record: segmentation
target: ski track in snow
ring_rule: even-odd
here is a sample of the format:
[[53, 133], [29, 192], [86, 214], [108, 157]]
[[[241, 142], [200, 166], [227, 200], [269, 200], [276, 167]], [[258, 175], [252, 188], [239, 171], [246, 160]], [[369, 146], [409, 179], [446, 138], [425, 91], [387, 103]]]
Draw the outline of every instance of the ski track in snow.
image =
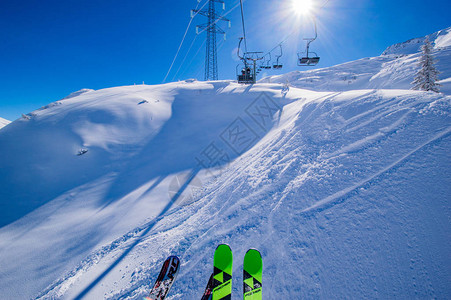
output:
[[317, 202], [313, 205], [303, 210], [302, 209], [302, 213], [311, 213], [316, 211], [320, 211], [326, 209], [330, 206], [336, 205], [341, 202], [343, 197], [361, 187], [376, 178], [394, 168], [398, 165], [402, 163], [412, 155], [432, 143], [450, 134], [451, 130], [451, 127], [440, 133], [433, 138], [421, 145], [416, 148], [405, 155], [400, 159], [394, 162], [380, 171], [371, 176], [348, 188], [344, 189]]
[[[271, 235], [260, 240], [252, 239], [248, 246], [261, 249], [264, 255], [268, 256], [269, 245], [275, 245], [273, 233], [279, 231], [280, 210], [288, 205], [294, 178], [300, 178], [296, 175], [301, 164], [309, 169], [302, 175], [305, 181], [311, 180], [318, 176], [315, 170], [323, 168], [346, 155], [369, 151], [401, 130], [408, 128], [407, 117], [415, 119], [417, 114], [431, 106], [437, 100], [412, 98], [411, 94], [404, 96], [387, 96], [377, 90], [359, 92], [351, 103], [342, 93], [335, 93], [313, 98], [309, 101], [300, 100], [285, 107], [287, 111], [282, 117], [282, 122], [248, 153], [229, 166], [218, 181], [214, 181], [204, 187], [203, 195], [191, 205], [172, 209], [163, 217], [136, 228], [92, 254], [77, 267], [42, 292], [38, 299], [46, 299], [54, 297], [74, 297], [77, 293], [71, 292], [83, 277], [92, 278], [111, 264], [139, 239], [135, 249], [112, 271], [121, 273], [126, 285], [114, 291], [93, 294], [111, 299], [137, 299], [149, 291], [164, 257], [175, 253], [181, 255], [181, 272], [169, 299], [182, 299], [195, 297], [201, 294], [205, 284], [201, 279], [209, 274], [208, 268], [212, 254], [199, 249], [214, 249], [219, 242], [238, 240], [243, 241], [241, 236], [254, 232], [260, 236], [267, 231]], [[447, 127], [393, 161], [349, 187], [317, 200], [311, 205], [298, 210], [295, 218], [304, 218], [305, 222], [317, 219], [316, 215], [324, 215], [326, 211], [341, 203], [355, 191], [364, 188], [371, 182], [389, 172], [393, 172], [411, 157], [432, 144], [449, 136], [451, 127]], [[352, 136], [362, 130], [376, 128], [375, 133], [328, 153], [317, 153], [309, 148], [317, 143], [311, 140], [301, 151], [298, 147], [303, 134], [312, 123], [330, 119], [331, 113], [338, 122], [333, 129]], [[322, 293], [320, 274], [314, 271], [307, 281], [318, 282], [306, 290], [296, 288], [289, 293], [269, 283], [267, 295], [271, 298], [278, 294], [288, 297], [301, 294], [308, 298]], [[279, 276], [272, 262], [272, 258], [268, 257], [269, 265], [265, 270], [266, 277]], [[213, 221], [225, 215], [227, 222], [238, 222], [229, 229]], [[300, 243], [294, 246], [306, 255], [311, 247], [312, 241]], [[241, 211], [255, 210], [257, 218], [252, 221], [242, 218]], [[167, 250], [154, 256], [149, 253], [157, 253], [155, 246], [164, 243]], [[263, 180], [252, 174], [259, 169], [270, 176]], [[280, 248], [280, 259], [290, 259], [291, 255]], [[421, 250], [417, 249], [411, 255], [421, 262]], [[239, 280], [234, 276], [234, 296], [238, 293]], [[267, 198], [259, 205], [267, 208], [253, 208], [261, 197]], [[343, 113], [353, 108], [354, 114], [343, 119]], [[359, 111], [355, 104], [375, 107]], [[245, 249], [237, 248], [236, 258], [244, 255]], [[155, 224], [151, 231], [142, 236], [149, 224]], [[383, 118], [392, 122], [374, 126]], [[241, 264], [238, 258], [234, 267], [239, 271]], [[195, 286], [192, 292], [186, 290], [186, 286]], [[143, 253], [151, 257], [143, 262]], [[289, 110], [296, 104], [298, 112]], [[272, 181], [277, 184], [273, 187], [267, 184]], [[224, 195], [236, 195], [233, 200]], [[299, 130], [299, 126], [307, 126], [305, 130]], [[110, 289], [118, 285], [109, 283]], [[380, 295], [377, 288], [373, 295]], [[218, 202], [218, 197], [227, 201]], [[291, 276], [297, 276], [290, 270]], [[430, 282], [430, 291], [434, 290]], [[170, 236], [170, 241], [163, 241]]]
[[[450, 65], [450, 28], [432, 35], [437, 42], [434, 54], [438, 55], [444, 94], [404, 90], [410, 85], [418, 57], [418, 39], [389, 47], [381, 57], [363, 59], [328, 68], [275, 76], [261, 80], [276, 82], [244, 86], [229, 81], [201, 82], [190, 80], [162, 85], [117, 87], [98, 91], [82, 90], [33, 112], [1, 129], [0, 168], [1, 197], [12, 201], [2, 203], [5, 226], [0, 228], [0, 293], [7, 299], [140, 299], [149, 292], [165, 258], [171, 254], [181, 257], [180, 272], [169, 295], [168, 300], [200, 298], [212, 270], [213, 252], [219, 243], [228, 243], [234, 252], [233, 298], [242, 297], [242, 260], [248, 248], [259, 248], [264, 259], [263, 291], [265, 299], [451, 299], [451, 247], [449, 243], [451, 215], [450, 133], [451, 129]], [[231, 150], [224, 138], [226, 129], [241, 122], [252, 129], [252, 142], [243, 151]], [[212, 143], [228, 153], [231, 159], [218, 168], [198, 170], [198, 156]], [[186, 179], [187, 174], [195, 174], [201, 185], [192, 190]], [[263, 103], [273, 106], [265, 120]], [[259, 115], [251, 115], [253, 105], [258, 105]]]

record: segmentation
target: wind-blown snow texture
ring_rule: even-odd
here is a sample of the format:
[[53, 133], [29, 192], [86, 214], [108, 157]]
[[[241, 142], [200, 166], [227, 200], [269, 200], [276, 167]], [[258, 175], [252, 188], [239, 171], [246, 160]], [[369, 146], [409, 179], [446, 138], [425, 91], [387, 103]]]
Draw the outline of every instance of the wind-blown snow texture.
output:
[[[264, 266], [263, 280], [265, 299], [422, 298], [450, 299], [451, 295], [450, 197], [451, 193], [451, 96], [416, 91], [373, 89], [338, 92], [318, 92], [266, 83], [245, 86], [230, 82], [199, 82], [191, 80], [155, 86], [136, 85], [84, 92], [51, 104], [12, 123], [0, 130], [0, 291], [4, 299], [139, 299], [149, 291], [164, 259], [169, 255], [180, 255], [182, 265], [169, 299], [200, 299], [212, 269], [213, 253], [218, 243], [229, 243], [234, 253], [233, 299], [241, 295], [242, 258], [249, 247], [262, 251]], [[196, 175], [181, 196], [176, 193], [190, 175]], [[215, 168], [199, 168], [201, 162], [210, 166]]]
[[[263, 78], [260, 82], [285, 83], [288, 81], [292, 86], [318, 91], [343, 91], [363, 89], [412, 89], [411, 84], [419, 68], [418, 63], [421, 56], [421, 48], [426, 37], [414, 39], [388, 47], [381, 56], [361, 59], [331, 67], [306, 71], [296, 71], [285, 74]], [[442, 86], [440, 90], [447, 95], [451, 95], [451, 27], [428, 36], [434, 47], [432, 54], [438, 61], [437, 68], [441, 73], [439, 77]]]
[[4, 127], [10, 123], [11, 123], [11, 121], [1, 118], [0, 119], [0, 129]]

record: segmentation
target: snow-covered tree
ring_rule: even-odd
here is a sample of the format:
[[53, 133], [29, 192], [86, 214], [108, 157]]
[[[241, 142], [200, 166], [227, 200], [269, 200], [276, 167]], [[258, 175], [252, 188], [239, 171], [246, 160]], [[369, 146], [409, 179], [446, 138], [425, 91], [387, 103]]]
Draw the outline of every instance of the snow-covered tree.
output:
[[435, 64], [436, 62], [432, 54], [432, 44], [427, 37], [422, 48], [422, 55], [420, 61], [418, 65], [420, 69], [414, 79], [412, 83], [414, 90], [419, 90], [439, 92], [439, 88], [440, 84], [437, 83], [440, 72], [436, 69]]

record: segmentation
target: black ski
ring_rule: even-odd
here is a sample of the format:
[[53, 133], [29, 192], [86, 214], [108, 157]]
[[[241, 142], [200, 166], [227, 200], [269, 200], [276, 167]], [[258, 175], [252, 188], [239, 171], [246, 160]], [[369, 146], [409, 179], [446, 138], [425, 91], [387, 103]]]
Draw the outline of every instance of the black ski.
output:
[[212, 273], [209, 279], [208, 283], [206, 287], [203, 295], [201, 299], [202, 300], [210, 300], [212, 295], [212, 293], [214, 282], [213, 273]]
[[180, 262], [178, 256], [171, 256], [166, 259], [163, 265], [159, 275], [151, 291], [149, 296], [143, 299], [150, 300], [163, 300], [168, 294], [171, 287], [174, 282], [179, 269]]

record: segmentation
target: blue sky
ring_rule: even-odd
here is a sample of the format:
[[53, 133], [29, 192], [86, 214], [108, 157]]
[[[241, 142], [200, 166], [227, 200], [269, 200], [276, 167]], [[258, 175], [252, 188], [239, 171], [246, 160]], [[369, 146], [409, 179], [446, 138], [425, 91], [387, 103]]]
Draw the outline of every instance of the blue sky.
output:
[[[190, 19], [190, 10], [198, 5], [196, 0], [171, 1], [137, 0], [63, 0], [0, 1], [0, 117], [13, 120], [44, 105], [62, 98], [74, 91], [84, 88], [98, 89], [136, 83], [157, 84], [162, 83], [173, 59]], [[330, 0], [324, 8], [316, 11], [318, 26], [318, 39], [312, 45], [312, 49], [322, 57], [318, 67], [325, 67], [365, 57], [379, 55], [389, 45], [425, 35], [451, 26], [449, 13], [451, 6], [450, 1], [398, 0]], [[296, 53], [303, 50], [302, 38], [313, 34], [310, 18], [296, 17], [291, 10], [291, 0], [245, 0], [244, 4], [249, 51], [267, 52], [294, 31], [284, 44], [283, 69], [279, 71], [268, 71], [267, 75], [283, 73], [300, 69], [296, 64]], [[205, 50], [203, 46], [205, 34], [198, 36], [195, 41], [195, 25], [205, 23], [205, 17], [196, 16], [173, 68], [166, 81], [193, 78], [203, 79]], [[229, 10], [240, 2], [236, 0], [225, 0], [227, 16], [233, 23], [229, 30], [225, 24], [221, 24], [227, 33], [227, 41], [218, 36], [218, 66], [220, 79], [234, 79], [237, 64], [236, 49], [241, 32], [240, 8]], [[183, 65], [181, 63], [192, 43], [192, 48]], [[314, 0], [317, 6], [323, 5], [327, 0]]]

